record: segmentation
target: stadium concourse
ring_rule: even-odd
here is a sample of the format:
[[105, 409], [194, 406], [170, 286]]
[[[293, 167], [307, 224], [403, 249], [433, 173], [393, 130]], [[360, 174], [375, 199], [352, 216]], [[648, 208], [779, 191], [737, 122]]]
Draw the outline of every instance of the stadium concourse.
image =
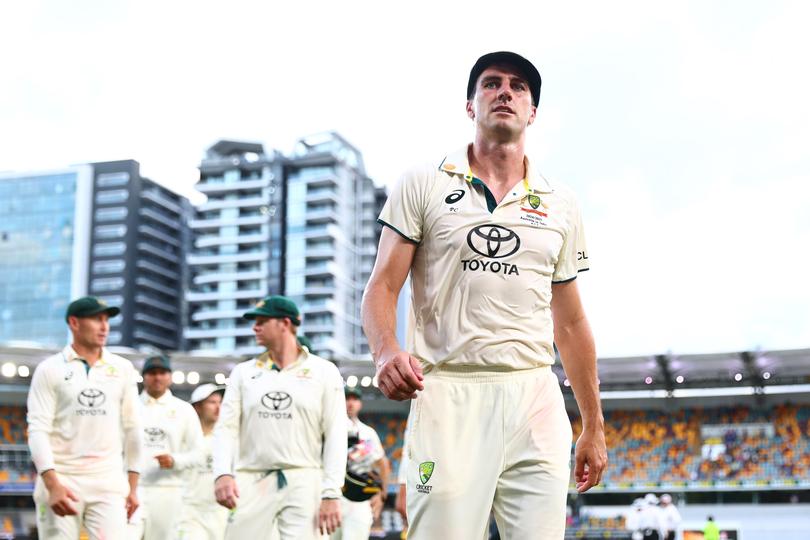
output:
[[[581, 497], [571, 488], [566, 538], [632, 538], [626, 522], [633, 502], [648, 493], [671, 494], [683, 520], [676, 538], [698, 539], [709, 514], [728, 538], [797, 540], [807, 538], [807, 516], [810, 511], [810, 349], [697, 355], [608, 358], [599, 359], [599, 373], [606, 424], [610, 464], [602, 485]], [[37, 363], [55, 351], [31, 346], [0, 346], [0, 538], [30, 538], [35, 523], [31, 493], [35, 476], [26, 444], [25, 401], [30, 377]], [[372, 531], [375, 538], [398, 538], [403, 522], [392, 508], [408, 404], [387, 401], [374, 389], [373, 372], [369, 361], [340, 363], [339, 367], [348, 385], [364, 387], [366, 396], [362, 419], [376, 428], [393, 464], [388, 505]], [[184, 399], [199, 382], [226, 383], [226, 376], [242, 357], [207, 357], [177, 353], [170, 355], [175, 367], [173, 393]], [[573, 397], [560, 365], [553, 367], [563, 388], [576, 436], [580, 426]], [[112, 348], [140, 366], [146, 354], [137, 351]]]

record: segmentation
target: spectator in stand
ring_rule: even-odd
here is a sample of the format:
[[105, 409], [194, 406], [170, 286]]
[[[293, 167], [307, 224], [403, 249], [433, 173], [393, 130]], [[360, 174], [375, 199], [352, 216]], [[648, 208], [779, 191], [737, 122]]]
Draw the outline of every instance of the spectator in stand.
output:
[[661, 504], [660, 508], [664, 518], [665, 528], [663, 536], [664, 540], [675, 540], [677, 530], [682, 520], [679, 512], [672, 502], [672, 497], [668, 494], [663, 494], [660, 499]]

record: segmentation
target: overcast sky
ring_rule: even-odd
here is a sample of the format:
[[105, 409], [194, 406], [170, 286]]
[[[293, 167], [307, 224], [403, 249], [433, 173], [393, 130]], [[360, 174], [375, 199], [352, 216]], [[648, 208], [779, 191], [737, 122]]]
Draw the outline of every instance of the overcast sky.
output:
[[0, 6], [0, 170], [44, 169], [74, 163], [132, 158], [140, 161], [144, 175], [190, 196], [204, 150], [222, 137], [259, 141], [268, 147], [290, 152], [298, 136], [337, 129], [363, 152], [369, 175], [379, 184], [389, 184], [412, 162], [437, 159], [471, 139], [472, 127], [463, 110], [467, 75], [478, 55], [495, 50], [514, 50], [534, 61], [544, 78], [537, 123], [529, 129], [528, 150], [546, 177], [570, 185], [581, 199], [593, 268], [579, 282], [602, 356], [810, 347], [810, 213], [810, 76], [808, 69], [810, 3], [801, 1], [553, 2], [310, 2], [43, 1], [28, 0]]

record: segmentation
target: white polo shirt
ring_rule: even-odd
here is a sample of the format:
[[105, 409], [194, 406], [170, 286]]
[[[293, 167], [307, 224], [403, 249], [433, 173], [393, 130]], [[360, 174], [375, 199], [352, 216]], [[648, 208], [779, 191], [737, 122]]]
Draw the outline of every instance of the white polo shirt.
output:
[[63, 474], [96, 474], [117, 477], [124, 469], [139, 473], [141, 462], [141, 426], [138, 411], [137, 374], [131, 362], [104, 349], [100, 359], [91, 367], [68, 345], [61, 352], [44, 360], [36, 367], [31, 383], [27, 400], [29, 444], [33, 461], [39, 474], [51, 469]]
[[[322, 468], [322, 498], [339, 498], [344, 480], [347, 455], [347, 419], [342, 377], [334, 364], [301, 348], [296, 362], [279, 371], [266, 353], [255, 359], [238, 364], [232, 372], [224, 395], [219, 419], [214, 431], [213, 465], [215, 478], [225, 474], [233, 474], [234, 470], [253, 471], [299, 468]], [[234, 445], [238, 440], [238, 455], [234, 456]]]
[[518, 369], [527, 369], [554, 363], [553, 330], [550, 308], [552, 283], [569, 281], [588, 268], [588, 260], [579, 208], [571, 192], [559, 185], [552, 185], [526, 162], [527, 178], [518, 183], [498, 205], [482, 180], [472, 177], [466, 147], [447, 156], [439, 165], [425, 165], [408, 171], [393, 188], [379, 218], [380, 222], [418, 245], [411, 270], [412, 301], [406, 349], [429, 367], [443, 364]]
[[[144, 391], [140, 396], [140, 409], [142, 414], [144, 457], [140, 482], [144, 487], [178, 487], [185, 484], [188, 476], [187, 471], [202, 464], [204, 460], [203, 434], [197, 414], [190, 404], [174, 396], [168, 389], [160, 398], [155, 399]], [[154, 457], [163, 454], [170, 454], [175, 462], [171, 469], [162, 469]]]
[[194, 467], [188, 481], [187, 488], [183, 495], [184, 504], [192, 505], [196, 507], [217, 507], [214, 489], [213, 460], [212, 454], [214, 437], [213, 432], [207, 434], [203, 434], [202, 443], [202, 447], [204, 459]]
[[348, 418], [348, 436], [358, 436], [358, 443], [349, 449], [348, 460], [348, 467], [354, 472], [360, 474], [365, 474], [372, 470], [374, 464], [385, 456], [385, 453], [378, 435], [376, 431], [370, 426], [362, 422], [357, 418], [352, 419]]

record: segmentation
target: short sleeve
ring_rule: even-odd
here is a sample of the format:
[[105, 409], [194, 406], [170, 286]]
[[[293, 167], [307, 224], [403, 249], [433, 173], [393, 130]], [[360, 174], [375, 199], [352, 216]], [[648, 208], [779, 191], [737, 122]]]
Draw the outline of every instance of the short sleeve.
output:
[[575, 278], [578, 273], [589, 269], [589, 261], [580, 209], [578, 204], [573, 196], [568, 196], [568, 226], [563, 244], [559, 254], [552, 280], [553, 284], [569, 281]]
[[417, 244], [421, 242], [424, 226], [426, 185], [430, 177], [429, 171], [416, 169], [407, 172], [402, 176], [389, 192], [388, 198], [380, 214], [378, 222], [383, 225], [389, 227], [405, 239]]

